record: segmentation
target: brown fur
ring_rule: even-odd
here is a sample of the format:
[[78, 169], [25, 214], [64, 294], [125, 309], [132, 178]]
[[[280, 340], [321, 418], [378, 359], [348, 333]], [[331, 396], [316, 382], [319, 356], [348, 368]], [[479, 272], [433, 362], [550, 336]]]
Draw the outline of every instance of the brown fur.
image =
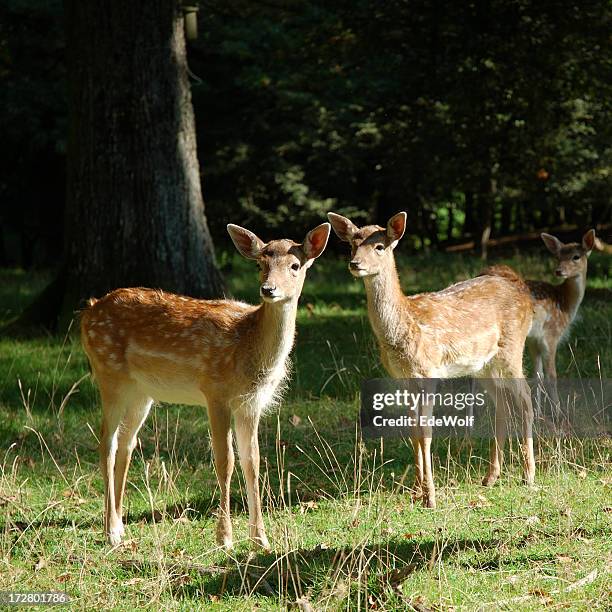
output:
[[[542, 281], [528, 280], [524, 282], [534, 301], [534, 319], [527, 338], [527, 345], [533, 360], [536, 375], [546, 382], [547, 392], [555, 405], [559, 407], [559, 401], [557, 388], [556, 355], [559, 344], [568, 332], [574, 320], [585, 293], [588, 258], [596, 243], [595, 230], [589, 230], [583, 237], [582, 242], [565, 244], [549, 234], [542, 234], [543, 241], [557, 261], [556, 276], [566, 279], [560, 284], [556, 285]], [[502, 265], [488, 268], [481, 273], [523, 280], [512, 268]], [[538, 386], [538, 407], [540, 403], [540, 390]]]
[[[540, 281], [528, 280], [527, 284], [535, 301], [535, 317], [527, 342], [537, 376], [544, 379], [548, 394], [558, 410], [560, 406], [557, 387], [556, 355], [559, 344], [568, 333], [572, 323], [575, 319], [586, 289], [588, 258], [595, 244], [596, 239], [594, 230], [590, 230], [584, 235], [581, 243], [564, 244], [554, 237], [547, 234], [542, 235], [544, 242], [557, 261], [556, 276], [566, 279], [558, 285]], [[538, 393], [538, 407], [540, 403], [540, 393]]]
[[[524, 445], [527, 481], [532, 482], [535, 468], [531, 435], [531, 402], [528, 387], [523, 378], [522, 361], [525, 340], [533, 317], [533, 303], [524, 283], [515, 277], [483, 276], [456, 284], [438, 292], [407, 296], [403, 294], [396, 269], [393, 251], [405, 229], [405, 213], [400, 213], [390, 219], [386, 229], [379, 226], [357, 227], [344, 217], [330, 213], [332, 226], [340, 238], [351, 243], [352, 257], [349, 268], [354, 275], [364, 279], [367, 298], [369, 319], [378, 342], [383, 364], [391, 376], [399, 378], [447, 378], [468, 375], [486, 376], [500, 381], [497, 386], [504, 386], [500, 379], [514, 379], [507, 383], [525, 414], [525, 434]], [[431, 468], [430, 448], [431, 431], [422, 430], [413, 442], [417, 464], [416, 493], [422, 490], [425, 504], [435, 508], [435, 490]], [[501, 467], [504, 434], [501, 427], [491, 451], [491, 465], [484, 484], [492, 484], [498, 478]]]
[[116, 545], [123, 535], [122, 502], [129, 465], [137, 434], [154, 400], [205, 405], [208, 411], [216, 470], [221, 489], [217, 541], [226, 548], [232, 546], [232, 531], [229, 516], [229, 487], [234, 464], [231, 423], [234, 418], [238, 449], [247, 487], [250, 537], [257, 546], [269, 547], [263, 523], [259, 493], [259, 451], [257, 433], [260, 414], [277, 399], [288, 370], [288, 357], [294, 341], [297, 305], [307, 269], [325, 248], [330, 229], [327, 223], [308, 233], [303, 246], [289, 240], [278, 240], [265, 244], [248, 230], [230, 224], [228, 230], [239, 251], [259, 264], [263, 303], [254, 306], [231, 300], [200, 300], [145, 288], [118, 289], [98, 300], [92, 299], [81, 315], [81, 338], [101, 394], [103, 418], [100, 448], [101, 467], [105, 483], [105, 531], [111, 543]]

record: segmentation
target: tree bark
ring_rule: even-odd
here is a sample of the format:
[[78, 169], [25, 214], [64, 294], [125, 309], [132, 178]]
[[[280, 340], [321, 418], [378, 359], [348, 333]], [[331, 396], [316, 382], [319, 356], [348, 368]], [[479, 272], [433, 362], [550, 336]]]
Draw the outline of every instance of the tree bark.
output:
[[196, 148], [195, 123], [188, 79], [183, 21], [179, 2], [172, 0], [65, 0], [67, 45], [71, 86], [65, 234], [63, 313], [74, 311], [84, 298], [101, 295], [114, 288], [124, 286], [148, 286], [199, 297], [218, 297], [223, 291], [222, 280], [215, 263], [213, 246], [204, 213]]

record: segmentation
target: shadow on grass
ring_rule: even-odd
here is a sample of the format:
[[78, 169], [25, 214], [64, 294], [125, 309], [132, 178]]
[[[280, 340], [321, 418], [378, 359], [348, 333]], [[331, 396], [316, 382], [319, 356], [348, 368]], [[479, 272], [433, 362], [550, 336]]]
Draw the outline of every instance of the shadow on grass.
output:
[[[464, 539], [445, 540], [443, 547], [434, 537], [424, 540], [388, 540], [366, 546], [302, 549], [281, 555], [270, 553], [243, 553], [227, 561], [226, 565], [208, 566], [180, 562], [167, 568], [169, 574], [178, 576], [174, 586], [174, 597], [189, 600], [207, 595], [212, 596], [241, 596], [258, 594], [295, 600], [307, 595], [317, 595], [311, 591], [321, 585], [331, 596], [343, 581], [361, 582], [360, 589], [367, 580], [369, 592], [374, 593], [398, 586], [414, 572], [434, 567], [441, 561], [468, 550], [479, 552], [496, 549], [501, 545], [498, 538]], [[158, 565], [146, 561], [128, 560], [122, 563], [123, 570], [138, 576], [153, 574], [159, 569]], [[322, 580], [323, 574], [328, 579]]]

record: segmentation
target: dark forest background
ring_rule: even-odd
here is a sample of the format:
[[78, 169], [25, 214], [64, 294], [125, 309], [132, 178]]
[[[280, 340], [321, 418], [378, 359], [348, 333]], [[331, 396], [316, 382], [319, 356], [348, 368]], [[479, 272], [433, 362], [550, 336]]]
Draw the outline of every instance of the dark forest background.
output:
[[[398, 209], [410, 212], [406, 249], [441, 248], [472, 241], [478, 246], [483, 235], [497, 238], [545, 229], [603, 227], [610, 221], [612, 61], [610, 51], [611, 11], [609, 2], [549, 2], [494, 0], [470, 2], [410, 1], [210, 0], [199, 3], [199, 36], [188, 49], [204, 197], [209, 226], [217, 246], [228, 244], [224, 225], [231, 221], [251, 227], [267, 238], [282, 234], [298, 238], [329, 210], [382, 222]], [[3, 0], [0, 19], [0, 265], [46, 268], [61, 258], [64, 221], [68, 81], [63, 8], [60, 0]]]

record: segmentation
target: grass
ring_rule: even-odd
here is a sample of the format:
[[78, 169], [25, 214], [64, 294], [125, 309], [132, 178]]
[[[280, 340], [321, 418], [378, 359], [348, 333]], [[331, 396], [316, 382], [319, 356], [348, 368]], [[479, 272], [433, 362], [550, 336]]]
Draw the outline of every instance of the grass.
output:
[[[404, 441], [361, 439], [358, 429], [358, 390], [361, 379], [383, 375], [368, 325], [362, 284], [351, 279], [343, 263], [330, 256], [312, 266], [299, 312], [292, 384], [281, 409], [265, 417], [261, 428], [262, 478], [267, 528], [274, 552], [251, 554], [247, 545], [246, 488], [237, 469], [231, 494], [236, 549], [228, 555], [214, 543], [215, 512], [218, 496], [205, 411], [196, 407], [156, 407], [142, 429], [129, 478], [127, 536], [122, 546], [111, 550], [101, 534], [102, 486], [97, 460], [98, 400], [76, 337], [0, 338], [0, 590], [65, 590], [78, 608], [140, 608], [238, 610], [287, 608], [397, 610], [497, 609], [530, 610], [539, 608], [604, 609], [610, 606], [610, 441], [537, 441], [537, 487], [523, 487], [515, 441], [508, 452], [508, 463], [499, 484], [489, 490], [478, 486], [486, 467], [486, 444], [461, 440], [436, 440], [434, 454], [439, 506], [434, 512], [412, 504], [408, 489], [413, 473], [411, 452]], [[589, 291], [568, 342], [560, 349], [558, 370], [562, 376], [611, 377], [610, 259], [594, 253], [590, 261]], [[401, 259], [400, 272], [406, 291], [434, 290], [476, 273], [481, 263], [471, 258], [437, 256]], [[49, 275], [0, 271], [0, 321], [10, 319], [47, 283]], [[256, 301], [257, 283], [252, 265], [232, 258], [231, 289], [239, 298]], [[550, 266], [537, 255], [506, 259], [530, 278], [549, 278]]]

